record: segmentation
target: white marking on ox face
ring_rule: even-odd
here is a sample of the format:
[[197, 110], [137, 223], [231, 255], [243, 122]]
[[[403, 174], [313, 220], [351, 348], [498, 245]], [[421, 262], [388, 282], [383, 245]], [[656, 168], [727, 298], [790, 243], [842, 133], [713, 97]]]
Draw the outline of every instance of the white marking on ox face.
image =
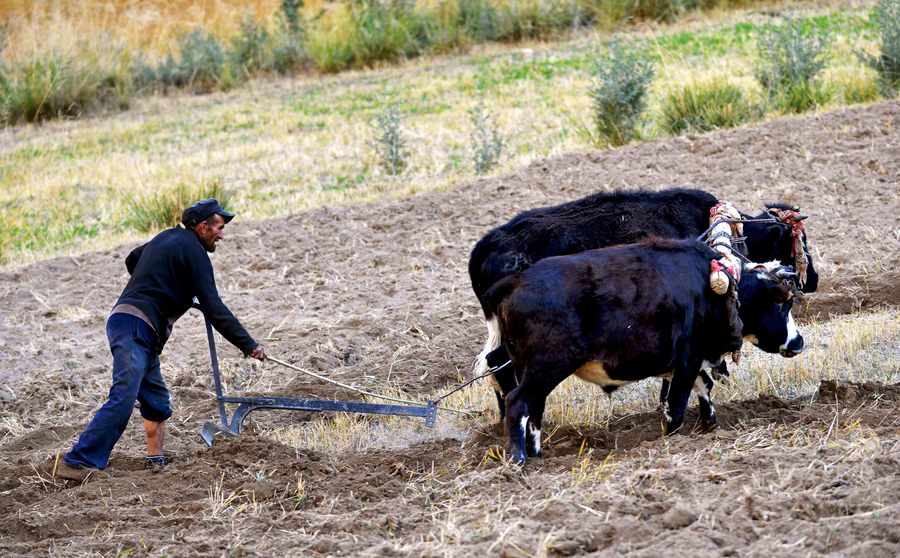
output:
[[787, 350], [791, 343], [795, 341], [799, 334], [798, 330], [794, 321], [791, 313], [789, 311], [788, 315], [787, 326], [787, 337], [785, 343], [778, 348], [783, 352]]
[[634, 382], [625, 380], [619, 380], [610, 378], [601, 361], [592, 361], [583, 365], [574, 372], [576, 376], [585, 381], [599, 385], [602, 387], [611, 386], [623, 386]]
[[[488, 335], [483, 349], [476, 359], [473, 369], [473, 377], [481, 375], [486, 373], [488, 369], [486, 359], [487, 355], [500, 345], [501, 338], [498, 318], [494, 316], [485, 322], [488, 331]], [[494, 376], [491, 375], [487, 377], [489, 383], [495, 390], [500, 391], [500, 387]]]

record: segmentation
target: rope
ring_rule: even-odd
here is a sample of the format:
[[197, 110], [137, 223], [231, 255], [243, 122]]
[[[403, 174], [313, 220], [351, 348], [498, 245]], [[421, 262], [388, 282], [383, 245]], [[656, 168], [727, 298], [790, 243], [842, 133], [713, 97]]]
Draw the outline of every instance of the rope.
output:
[[435, 403], [439, 402], [450, 395], [456, 392], [478, 380], [492, 374], [497, 370], [504, 367], [510, 363], [510, 360], [507, 363], [499, 367], [493, 368], [487, 372], [481, 375], [477, 376], [466, 382], [460, 385], [438, 398], [434, 400]]
[[[410, 404], [420, 406], [420, 402], [410, 400], [395, 398], [377, 394], [363, 390], [354, 386], [337, 381], [308, 370], [299, 367], [271, 356], [267, 356], [266, 360], [268, 360], [294, 370], [314, 377], [327, 382], [364, 395], [375, 398], [394, 402]], [[437, 407], [441, 410], [463, 414], [475, 414], [477, 411], [456, 409], [444, 407]], [[434, 401], [436, 403], [445, 397], [446, 395]]]
[[703, 240], [715, 226], [721, 223], [762, 223], [777, 224], [782, 226], [789, 227], [789, 225], [773, 217], [770, 219], [721, 219], [712, 224], [701, 234], [697, 238], [697, 240]]

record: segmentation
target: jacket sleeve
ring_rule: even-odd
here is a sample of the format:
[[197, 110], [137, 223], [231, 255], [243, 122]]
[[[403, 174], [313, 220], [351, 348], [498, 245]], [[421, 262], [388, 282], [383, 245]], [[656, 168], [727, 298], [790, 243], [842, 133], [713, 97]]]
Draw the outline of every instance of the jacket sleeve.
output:
[[204, 252], [200, 257], [194, 258], [191, 267], [198, 301], [203, 312], [215, 329], [227, 340], [239, 349], [246, 355], [253, 351], [259, 344], [253, 339], [239, 321], [222, 301], [216, 288], [212, 264]]
[[125, 261], [127, 272], [128, 270], [129, 275], [133, 275], [135, 268], [146, 245], [146, 244], [139, 246], [130, 252]]

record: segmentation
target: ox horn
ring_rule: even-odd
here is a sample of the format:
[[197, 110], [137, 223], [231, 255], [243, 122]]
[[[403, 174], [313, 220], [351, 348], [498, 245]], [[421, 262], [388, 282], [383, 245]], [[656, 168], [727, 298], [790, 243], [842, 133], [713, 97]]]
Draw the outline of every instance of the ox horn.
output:
[[807, 219], [809, 216], [806, 214], [798, 213], [794, 216], [797, 221], [801, 221]]

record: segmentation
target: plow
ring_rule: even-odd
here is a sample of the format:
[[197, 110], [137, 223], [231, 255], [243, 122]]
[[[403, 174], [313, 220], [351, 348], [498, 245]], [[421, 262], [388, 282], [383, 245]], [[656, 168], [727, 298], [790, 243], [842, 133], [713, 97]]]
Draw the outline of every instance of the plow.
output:
[[[426, 428], [433, 428], [436, 424], [438, 409], [438, 401], [452, 392], [446, 394], [440, 398], [426, 401], [424, 405], [362, 392], [371, 396], [403, 403], [405, 404], [384, 404], [365, 402], [298, 398], [279, 396], [261, 396], [239, 397], [225, 395], [224, 393], [212, 325], [204, 315], [213, 378], [219, 413], [219, 422], [208, 420], [201, 422], [200, 436], [207, 446], [212, 446], [217, 435], [236, 437], [242, 433], [244, 421], [251, 412], [258, 410], [285, 410], [315, 412], [331, 411], [336, 412], [393, 415], [424, 418]], [[267, 360], [296, 370], [300, 370], [291, 364], [270, 356]], [[237, 405], [229, 416], [228, 405]]]

